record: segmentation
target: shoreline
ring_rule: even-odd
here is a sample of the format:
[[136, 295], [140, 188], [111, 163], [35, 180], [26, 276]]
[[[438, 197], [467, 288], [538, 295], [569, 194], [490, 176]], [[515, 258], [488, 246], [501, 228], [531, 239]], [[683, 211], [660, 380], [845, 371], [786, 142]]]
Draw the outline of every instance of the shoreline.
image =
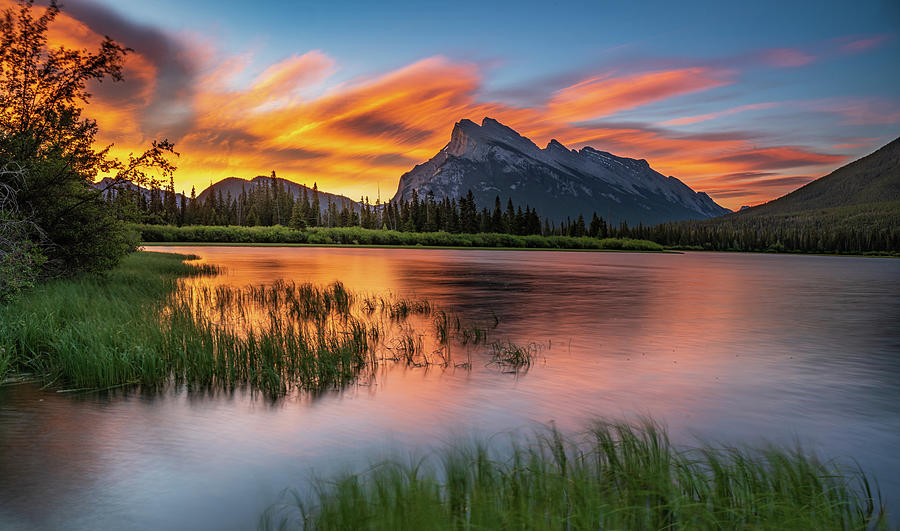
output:
[[399, 249], [422, 250], [486, 250], [509, 251], [578, 252], [646, 253], [657, 254], [683, 254], [685, 251], [675, 250], [599, 249], [592, 248], [584, 249], [571, 248], [503, 247], [477, 246], [450, 246], [428, 245], [356, 244], [299, 243], [247, 242], [191, 242], [180, 241], [176, 242], [141, 242], [139, 247], [163, 247], [167, 246], [184, 247], [284, 247], [329, 248]]
[[853, 254], [831, 253], [783, 252], [753, 251], [748, 250], [732, 251], [722, 251], [702, 249], [686, 249], [668, 248], [660, 250], [620, 249], [580, 249], [524, 247], [455, 246], [423, 245], [359, 244], [322, 243], [228, 242], [189, 242], [185, 241], [167, 242], [141, 242], [139, 247], [163, 247], [167, 246], [178, 247], [278, 247], [321, 248], [351, 248], [384, 249], [437, 250], [443, 249], [454, 250], [474, 250], [568, 252], [636, 253], [661, 254], [684, 254], [689, 252], [694, 253], [772, 255], [837, 257], [878, 258], [900, 259], [900, 254]]

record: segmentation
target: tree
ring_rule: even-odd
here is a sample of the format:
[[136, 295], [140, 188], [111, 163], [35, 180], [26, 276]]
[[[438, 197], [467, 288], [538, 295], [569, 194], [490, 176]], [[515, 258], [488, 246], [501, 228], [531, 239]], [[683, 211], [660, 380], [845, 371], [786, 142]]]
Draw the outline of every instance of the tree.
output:
[[[147, 172], [155, 171], [163, 180], [175, 170], [168, 157], [176, 154], [173, 145], [167, 141], [155, 142], [143, 153], [123, 161], [109, 156], [110, 145], [97, 151], [94, 146], [98, 128], [96, 121], [82, 116], [82, 108], [90, 99], [88, 84], [105, 80], [121, 81], [124, 58], [131, 51], [106, 37], [97, 51], [73, 50], [61, 46], [51, 48], [48, 42], [48, 29], [61, 11], [55, 0], [45, 8], [36, 8], [32, 0], [17, 0], [17, 5], [4, 10], [0, 19], [0, 168], [13, 164], [23, 170], [24, 183], [2, 180], [0, 184], [15, 187], [19, 208], [25, 216], [39, 227], [48, 240], [47, 263], [53, 273], [70, 273], [83, 270], [101, 270], [111, 267], [135, 244], [103, 195], [130, 182], [146, 185], [159, 182]], [[100, 175], [111, 177], [100, 191], [91, 182]]]
[[[11, 186], [0, 182], [0, 303], [5, 303], [17, 296], [21, 291], [32, 286], [37, 278], [44, 260], [44, 234], [32, 221], [21, 216], [18, 206], [15, 189]], [[24, 181], [24, 171], [20, 168], [1, 168], [0, 177], [8, 181]]]
[[289, 221], [289, 226], [294, 229], [301, 230], [306, 228], [306, 216], [301, 201], [297, 201], [294, 205], [292, 211], [291, 217]]

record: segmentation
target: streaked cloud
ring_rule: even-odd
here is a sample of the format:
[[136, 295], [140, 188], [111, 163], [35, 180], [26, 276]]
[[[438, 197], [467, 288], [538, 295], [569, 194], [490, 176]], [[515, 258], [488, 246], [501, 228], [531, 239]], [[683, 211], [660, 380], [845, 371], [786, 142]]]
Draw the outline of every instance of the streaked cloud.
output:
[[747, 111], [769, 109], [781, 104], [777, 102], [769, 102], [765, 103], [749, 104], [710, 113], [684, 117], [670, 120], [661, 123], [661, 125], [668, 126], [688, 125], [711, 120], [725, 116], [741, 113]]
[[892, 35], [888, 34], [841, 38], [837, 40], [840, 51], [846, 54], [854, 54], [866, 52], [879, 47], [885, 44], [891, 39]]
[[853, 126], [900, 123], [900, 98], [891, 99], [887, 98], [832, 98], [803, 103], [806, 108], [816, 111], [836, 114], [842, 118], [841, 124]]
[[732, 83], [728, 78], [731, 72], [718, 72], [708, 68], [698, 67], [661, 71], [643, 72], [621, 75], [609, 75], [592, 77], [557, 91], [547, 104], [547, 109], [555, 119], [570, 122], [584, 121], [606, 116], [681, 95], [707, 90]]
[[815, 61], [815, 57], [797, 48], [775, 48], [761, 53], [760, 58], [767, 64], [772, 66], [785, 68], [805, 66]]

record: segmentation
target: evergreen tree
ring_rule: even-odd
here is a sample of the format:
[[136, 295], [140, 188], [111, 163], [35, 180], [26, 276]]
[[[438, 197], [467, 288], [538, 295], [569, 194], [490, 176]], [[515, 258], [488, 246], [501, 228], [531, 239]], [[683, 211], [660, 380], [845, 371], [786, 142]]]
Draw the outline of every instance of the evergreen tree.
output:
[[306, 228], [306, 216], [304, 210], [302, 201], [297, 201], [294, 205], [289, 223], [290, 227], [297, 230], [301, 230]]

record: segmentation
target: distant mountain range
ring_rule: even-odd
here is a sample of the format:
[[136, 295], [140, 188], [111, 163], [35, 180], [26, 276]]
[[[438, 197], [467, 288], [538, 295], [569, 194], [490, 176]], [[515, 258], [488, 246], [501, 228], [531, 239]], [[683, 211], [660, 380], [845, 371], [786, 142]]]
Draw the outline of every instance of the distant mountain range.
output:
[[[104, 192], [107, 199], [114, 197], [118, 189], [124, 188], [132, 191], [136, 191], [143, 196], [145, 200], [150, 200], [151, 190], [140, 186], [128, 181], [118, 184], [112, 188], [110, 185], [114, 180], [113, 178], [106, 177], [91, 185], [96, 189]], [[181, 202], [183, 198], [181, 193], [176, 193], [176, 201]]]
[[478, 205], [491, 207], [499, 195], [504, 206], [508, 197], [514, 204], [531, 205], [543, 216], [559, 221], [582, 214], [589, 218], [594, 211], [613, 222], [627, 221], [630, 225], [659, 223], [668, 221], [709, 218], [731, 212], [717, 204], [707, 194], [696, 192], [674, 177], [667, 177], [652, 169], [646, 161], [620, 157], [588, 147], [572, 151], [554, 139], [542, 149], [512, 129], [491, 118], [485, 118], [480, 126], [469, 120], [462, 120], [454, 126], [449, 143], [428, 161], [418, 165], [401, 177], [394, 200], [408, 200], [415, 189], [421, 198], [432, 192], [436, 199], [462, 197], [471, 189]]

